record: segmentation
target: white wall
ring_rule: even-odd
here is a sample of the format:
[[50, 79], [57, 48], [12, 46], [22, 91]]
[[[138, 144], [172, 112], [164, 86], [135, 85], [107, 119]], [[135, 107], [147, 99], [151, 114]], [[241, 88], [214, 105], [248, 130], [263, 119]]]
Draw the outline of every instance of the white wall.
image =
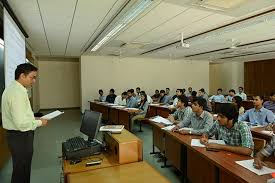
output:
[[79, 62], [72, 60], [61, 59], [59, 60], [49, 60], [51, 61], [43, 60], [38, 60], [39, 74], [39, 79], [40, 105], [40, 109], [61, 108], [65, 108], [80, 107], [80, 95]]
[[81, 92], [82, 110], [89, 108], [88, 100], [93, 100], [98, 97], [98, 89], [103, 89], [105, 94], [108, 94], [110, 88], [115, 88], [116, 94], [120, 94], [130, 88], [136, 88], [138, 85], [143, 90], [144, 90], [150, 95], [154, 94], [155, 89], [164, 89], [168, 86], [171, 90], [171, 94], [174, 94], [176, 89], [191, 86], [196, 90], [197, 90], [203, 87], [208, 91], [209, 87], [209, 63], [205, 61], [190, 61], [182, 60], [170, 61], [162, 59], [136, 58], [126, 58], [120, 59], [116, 57], [86, 56], [81, 56]]
[[244, 63], [242, 62], [229, 62], [231, 63], [211, 64], [210, 65], [210, 92], [211, 95], [216, 94], [216, 90], [219, 88], [222, 88], [224, 94], [228, 94], [229, 89], [235, 89], [237, 93], [238, 86], [244, 86]]

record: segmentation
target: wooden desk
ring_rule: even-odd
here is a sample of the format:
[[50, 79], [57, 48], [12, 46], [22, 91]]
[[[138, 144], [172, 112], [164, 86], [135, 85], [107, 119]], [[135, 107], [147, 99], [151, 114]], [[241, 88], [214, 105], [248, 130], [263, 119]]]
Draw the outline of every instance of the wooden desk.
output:
[[98, 169], [93, 171], [74, 174], [70, 174], [68, 177], [68, 182], [71, 183], [89, 183], [93, 182], [100, 183], [143, 183], [147, 182], [154, 183], [168, 183], [170, 182], [146, 162], [138, 162], [136, 163], [127, 164], [119, 166], [118, 166], [102, 169]]
[[118, 118], [119, 124], [125, 125], [124, 126], [124, 128], [130, 131], [131, 127], [131, 116], [137, 111], [135, 110], [129, 110], [122, 108], [120, 109], [118, 109]]
[[[251, 183], [259, 183], [266, 182], [267, 179], [271, 178], [271, 175], [259, 176], [235, 163], [235, 161], [251, 159], [252, 158], [248, 156], [244, 156], [224, 151], [216, 152], [206, 151], [206, 148], [192, 147], [191, 142], [192, 138], [199, 138], [198, 136], [182, 135], [173, 132], [165, 131], [161, 131], [165, 133], [165, 155], [168, 160], [171, 161], [172, 165], [179, 169], [187, 179], [189, 181], [193, 183], [214, 183], [242, 183], [246, 182]], [[154, 133], [159, 131], [153, 131]], [[181, 144], [184, 147], [180, 147]]]
[[253, 137], [264, 139], [268, 142], [271, 140], [272, 136], [272, 135], [265, 134], [260, 131], [262, 131], [266, 129], [263, 127], [258, 127], [256, 128], [251, 128], [251, 132]]
[[102, 120], [107, 121], [109, 120], [109, 107], [103, 103], [101, 102], [89, 101], [90, 105], [90, 110], [96, 111], [102, 113]]
[[112, 124], [120, 124], [119, 121], [119, 109], [112, 107], [110, 108], [109, 109], [109, 122]]
[[149, 120], [150, 125], [152, 126], [153, 135], [152, 139], [153, 138], [152, 152], [153, 154], [157, 152], [155, 152], [155, 147], [157, 147], [160, 152], [160, 153], [164, 153], [165, 149], [164, 138], [165, 140], [165, 133], [161, 128], [165, 127], [164, 126], [164, 125], [159, 124]]
[[130, 110], [123, 108], [117, 108], [114, 106], [108, 106], [108, 105], [101, 102], [97, 102], [89, 101], [90, 105], [90, 110], [96, 111], [102, 113], [102, 118], [103, 120], [113, 124], [119, 124], [124, 125], [124, 128], [128, 130], [132, 129], [130, 127], [130, 125], [131, 115], [137, 111], [135, 110]]
[[170, 113], [172, 112], [167, 106], [159, 105], [148, 105], [150, 106], [149, 109], [149, 116], [147, 117], [152, 117], [158, 115], [162, 117], [167, 118]]

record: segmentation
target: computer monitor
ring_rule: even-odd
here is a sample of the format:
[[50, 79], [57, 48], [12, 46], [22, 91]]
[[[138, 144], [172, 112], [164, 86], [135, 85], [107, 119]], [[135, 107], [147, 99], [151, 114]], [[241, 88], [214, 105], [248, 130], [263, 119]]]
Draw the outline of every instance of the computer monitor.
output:
[[82, 123], [80, 129], [80, 131], [84, 134], [88, 136], [88, 141], [92, 142], [96, 137], [100, 126], [102, 115], [101, 113], [93, 111], [85, 110], [84, 114], [82, 118]]

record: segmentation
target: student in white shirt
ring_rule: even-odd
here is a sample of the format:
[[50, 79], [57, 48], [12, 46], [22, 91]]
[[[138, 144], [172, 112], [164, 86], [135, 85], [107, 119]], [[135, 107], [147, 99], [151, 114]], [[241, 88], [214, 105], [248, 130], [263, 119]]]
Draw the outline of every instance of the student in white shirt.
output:
[[123, 92], [122, 94], [117, 96], [115, 99], [114, 104], [121, 105], [122, 106], [126, 106], [126, 104], [127, 92]]
[[99, 93], [99, 99], [97, 99], [101, 102], [105, 102], [106, 98], [106, 95], [105, 97], [102, 89], [100, 89], [98, 93]]
[[240, 96], [244, 102], [245, 101], [247, 100], [247, 96], [244, 92], [243, 93], [244, 89], [243, 87], [239, 87], [239, 91], [236, 95], [236, 96]]

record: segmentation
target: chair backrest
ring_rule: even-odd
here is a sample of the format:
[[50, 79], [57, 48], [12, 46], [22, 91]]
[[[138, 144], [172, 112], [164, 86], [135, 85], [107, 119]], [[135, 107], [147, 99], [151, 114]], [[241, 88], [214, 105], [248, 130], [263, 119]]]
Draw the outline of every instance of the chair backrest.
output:
[[256, 155], [260, 150], [264, 148], [266, 144], [266, 140], [258, 138], [253, 138], [254, 146], [254, 155]]

